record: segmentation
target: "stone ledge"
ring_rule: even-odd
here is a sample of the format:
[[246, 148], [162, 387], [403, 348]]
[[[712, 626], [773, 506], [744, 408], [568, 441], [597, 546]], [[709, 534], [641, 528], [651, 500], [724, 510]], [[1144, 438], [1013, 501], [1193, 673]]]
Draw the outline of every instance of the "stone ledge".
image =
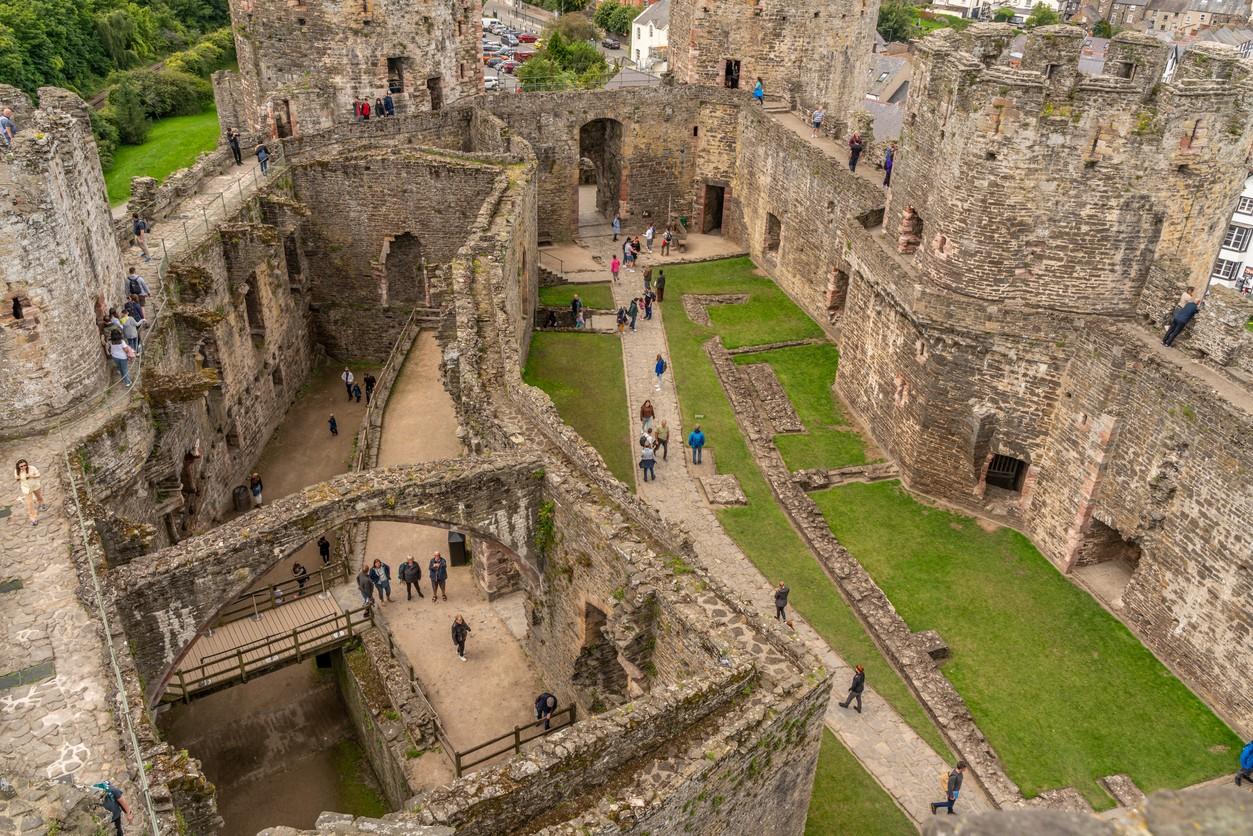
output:
[[710, 476], [701, 476], [699, 480], [708, 502], [715, 505], [734, 505], [743, 506], [748, 504], [747, 500], [739, 485], [737, 478], [730, 473]]

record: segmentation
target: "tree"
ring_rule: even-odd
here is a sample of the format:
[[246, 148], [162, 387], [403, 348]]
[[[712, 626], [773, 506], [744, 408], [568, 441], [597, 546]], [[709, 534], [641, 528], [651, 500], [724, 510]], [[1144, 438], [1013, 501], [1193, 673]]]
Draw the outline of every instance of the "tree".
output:
[[1093, 28], [1093, 36], [1103, 38], [1112, 38], [1119, 30], [1108, 21], [1103, 19], [1097, 22]]
[[599, 33], [595, 25], [590, 18], [582, 14], [575, 13], [571, 14], [564, 14], [546, 26], [544, 36], [546, 40], [558, 34], [571, 41], [595, 41]]
[[613, 15], [609, 30], [620, 35], [628, 35], [634, 20], [642, 11], [640, 8], [629, 5], [619, 5]]
[[602, 29], [606, 30], [610, 30], [614, 16], [618, 8], [618, 4], [612, 0], [606, 0], [597, 7], [593, 17], [594, 23]]
[[993, 21], [1000, 22], [1011, 22], [1016, 13], [1013, 7], [1009, 6], [1003, 6], [996, 9], [993, 14]]
[[111, 89], [108, 98], [108, 106], [112, 122], [117, 126], [118, 138], [121, 143], [138, 145], [145, 141], [150, 126], [138, 85], [133, 78], [125, 76]]
[[1027, 28], [1033, 28], [1044, 25], [1051, 25], [1060, 23], [1060, 16], [1055, 10], [1041, 3], [1039, 3], [1034, 6], [1032, 13], [1027, 19], [1025, 23]]
[[904, 42], [917, 35], [916, 11], [912, 5], [902, 0], [888, 0], [880, 5], [877, 22], [877, 30], [884, 40], [890, 42]]

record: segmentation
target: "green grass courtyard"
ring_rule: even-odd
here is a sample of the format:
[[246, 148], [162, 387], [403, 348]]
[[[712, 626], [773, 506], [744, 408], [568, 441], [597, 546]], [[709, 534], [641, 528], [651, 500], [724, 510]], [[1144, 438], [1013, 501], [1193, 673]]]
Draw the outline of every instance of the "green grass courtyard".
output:
[[616, 310], [610, 284], [597, 282], [546, 286], [539, 289], [539, 301], [541, 305], [559, 307], [569, 307], [573, 297], [577, 293], [586, 308], [590, 309], [609, 310]]
[[161, 181], [173, 172], [192, 165], [200, 154], [215, 148], [221, 135], [216, 110], [211, 108], [199, 114], [164, 118], [153, 123], [146, 142], [140, 145], [121, 145], [116, 150], [113, 164], [105, 174], [108, 199], [111, 205], [123, 204], [129, 199], [132, 178], [136, 176], [151, 176]]

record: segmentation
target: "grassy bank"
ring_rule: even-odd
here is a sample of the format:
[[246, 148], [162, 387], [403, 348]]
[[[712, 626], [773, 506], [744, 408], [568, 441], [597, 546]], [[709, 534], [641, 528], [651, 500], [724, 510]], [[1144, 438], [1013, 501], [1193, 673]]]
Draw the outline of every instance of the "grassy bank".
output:
[[614, 302], [609, 283], [585, 283], [548, 286], [539, 288], [539, 301], [542, 306], [568, 307], [574, 295], [578, 294], [585, 307], [592, 309], [613, 310], [617, 307]]
[[834, 834], [856, 834], [860, 836], [913, 836], [918, 832], [910, 820], [875, 780], [829, 730], [824, 729], [812, 794], [807, 814], [805, 836], [830, 836]]
[[151, 176], [160, 181], [173, 172], [192, 165], [200, 154], [215, 148], [220, 137], [219, 125], [215, 108], [211, 108], [199, 114], [166, 118], [153, 123], [146, 142], [141, 145], [117, 147], [114, 162], [105, 175], [108, 198], [111, 205], [124, 204], [129, 198], [132, 176]]

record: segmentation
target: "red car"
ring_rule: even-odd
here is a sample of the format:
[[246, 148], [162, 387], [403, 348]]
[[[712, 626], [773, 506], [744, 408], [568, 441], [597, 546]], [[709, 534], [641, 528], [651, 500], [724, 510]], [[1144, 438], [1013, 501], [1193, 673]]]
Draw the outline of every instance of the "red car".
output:
[[514, 59], [519, 63], [523, 63], [531, 58], [536, 54], [533, 52], [528, 52], [519, 52], [515, 54]]
[[507, 61], [498, 67], [498, 71], [503, 71], [509, 74], [513, 74], [518, 66], [518, 63], [514, 61]]
[[535, 34], [529, 33], [521, 33], [517, 35], [518, 41], [522, 43], [533, 43], [537, 41], [539, 37]]

